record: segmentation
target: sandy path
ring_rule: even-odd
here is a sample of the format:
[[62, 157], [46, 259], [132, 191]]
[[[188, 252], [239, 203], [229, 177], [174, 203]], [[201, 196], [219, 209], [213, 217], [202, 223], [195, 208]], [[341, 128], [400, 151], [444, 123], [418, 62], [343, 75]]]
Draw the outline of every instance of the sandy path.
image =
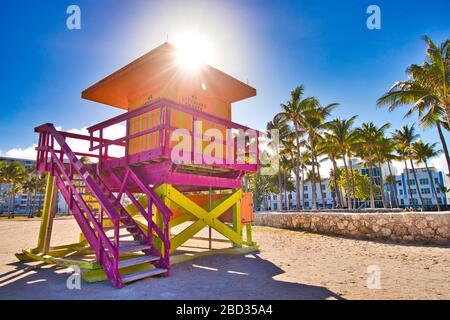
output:
[[[92, 284], [82, 283], [81, 290], [68, 290], [65, 283], [70, 271], [47, 266], [33, 271], [28, 267], [37, 263], [23, 264], [17, 262], [13, 254], [23, 248], [35, 246], [39, 225], [38, 220], [0, 220], [0, 299], [152, 299], [345, 299], [450, 299], [450, 248], [423, 246], [412, 246], [355, 240], [263, 227], [254, 227], [254, 239], [261, 245], [261, 251], [256, 254], [211, 256], [173, 266], [171, 278], [155, 278], [137, 282], [119, 290], [114, 289], [106, 282]], [[78, 229], [73, 219], [69, 218], [56, 219], [53, 245], [77, 241]], [[366, 271], [369, 265], [379, 266], [381, 273], [381, 289], [368, 289], [366, 285], [367, 276]]]

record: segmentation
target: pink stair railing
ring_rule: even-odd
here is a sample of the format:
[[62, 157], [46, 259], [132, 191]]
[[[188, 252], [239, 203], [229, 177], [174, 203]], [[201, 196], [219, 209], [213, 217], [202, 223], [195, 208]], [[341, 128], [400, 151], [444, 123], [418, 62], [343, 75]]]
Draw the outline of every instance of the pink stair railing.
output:
[[[95, 173], [91, 166], [90, 170], [77, 158], [77, 154], [92, 157], [98, 156], [85, 153], [73, 152], [65, 141], [65, 137], [87, 140], [89, 137], [67, 133], [57, 131], [52, 124], [44, 124], [34, 129], [39, 133], [39, 143], [37, 149], [37, 170], [41, 172], [48, 172], [56, 178], [56, 184], [74, 216], [91, 248], [111, 283], [119, 288], [124, 286], [118, 267], [120, 255], [119, 249], [120, 223], [124, 223], [129, 228], [133, 228], [137, 238], [151, 245], [154, 231], [164, 244], [164, 253], [160, 253], [152, 245], [150, 250], [152, 254], [160, 257], [159, 266], [166, 268], [168, 276], [170, 265], [169, 254], [170, 242], [168, 228], [168, 223], [171, 212], [154, 192], [143, 184], [135, 173], [130, 168], [127, 175], [136, 184], [137, 184], [147, 196], [149, 200], [148, 212], [145, 216], [148, 221], [149, 228], [147, 235], [143, 232], [120, 203], [121, 194], [126, 193], [136, 205], [137, 200], [128, 189], [126, 183], [122, 185], [119, 199], [111, 192], [100, 176]], [[96, 217], [75, 185], [75, 177], [83, 182], [85, 186], [95, 198], [100, 207], [100, 214]], [[152, 207], [153, 203], [160, 211], [164, 219], [164, 230], [160, 230], [154, 223], [152, 219]], [[112, 224], [114, 232], [113, 241], [107, 236], [103, 227], [103, 215], [104, 211]], [[118, 178], [111, 170], [110, 175], [114, 178]]]

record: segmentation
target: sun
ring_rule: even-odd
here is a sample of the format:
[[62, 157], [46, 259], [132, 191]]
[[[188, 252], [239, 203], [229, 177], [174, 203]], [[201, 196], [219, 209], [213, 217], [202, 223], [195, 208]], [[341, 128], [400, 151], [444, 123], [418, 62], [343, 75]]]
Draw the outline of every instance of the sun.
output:
[[202, 67], [205, 63], [210, 64], [214, 61], [214, 55], [212, 46], [210, 41], [204, 36], [197, 33], [189, 33], [191, 32], [181, 34], [174, 39], [173, 44], [178, 50], [176, 58], [176, 61], [182, 70], [192, 73], [195, 73], [201, 70]]

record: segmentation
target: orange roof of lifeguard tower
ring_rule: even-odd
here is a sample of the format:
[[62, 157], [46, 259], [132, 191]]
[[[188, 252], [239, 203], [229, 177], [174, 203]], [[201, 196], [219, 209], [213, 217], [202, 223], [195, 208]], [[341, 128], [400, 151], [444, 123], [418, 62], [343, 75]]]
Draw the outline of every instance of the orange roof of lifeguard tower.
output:
[[165, 86], [174, 85], [179, 89], [189, 87], [192, 83], [201, 84], [209, 96], [219, 99], [227, 103], [232, 103], [256, 95], [256, 89], [238, 80], [215, 68], [203, 63], [197, 72], [190, 74], [186, 72], [182, 72], [176, 58], [179, 49], [166, 42], [96, 83], [82, 92], [82, 98], [120, 108], [127, 110], [129, 109], [130, 100], [146, 92], [156, 92]]

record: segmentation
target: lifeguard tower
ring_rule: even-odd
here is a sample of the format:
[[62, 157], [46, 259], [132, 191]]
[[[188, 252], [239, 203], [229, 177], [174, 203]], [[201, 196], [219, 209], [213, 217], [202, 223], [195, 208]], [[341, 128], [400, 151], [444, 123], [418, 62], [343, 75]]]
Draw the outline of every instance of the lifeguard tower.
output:
[[[256, 89], [204, 63], [195, 73], [182, 70], [177, 62], [178, 50], [167, 42], [103, 79], [82, 92], [82, 98], [125, 110], [122, 114], [88, 128], [89, 136], [59, 131], [50, 122], [34, 128], [39, 135], [36, 171], [49, 173], [41, 226], [37, 248], [24, 250], [16, 256], [21, 260], [39, 260], [63, 266], [78, 265], [86, 282], [107, 279], [116, 287], [123, 287], [126, 283], [157, 275], [169, 276], [171, 263], [181, 262], [204, 254], [250, 252], [258, 248], [251, 238], [251, 225], [253, 218], [252, 195], [241, 190], [244, 174], [258, 171], [258, 132], [231, 121], [231, 104], [256, 95]], [[54, 247], [50, 246], [57, 190], [63, 196], [81, 230], [80, 242]], [[190, 253], [182, 249], [184, 244], [192, 239], [209, 241], [208, 250]], [[107, 139], [105, 130], [121, 123], [126, 127], [125, 136], [115, 139]], [[85, 141], [89, 150], [73, 150], [70, 145], [73, 140]], [[231, 247], [214, 250], [211, 243], [217, 241], [230, 243]], [[210, 229], [208, 237], [196, 237], [197, 233], [206, 227]], [[211, 230], [221, 235], [221, 239], [211, 239]], [[83, 156], [96, 161], [85, 162]]]

